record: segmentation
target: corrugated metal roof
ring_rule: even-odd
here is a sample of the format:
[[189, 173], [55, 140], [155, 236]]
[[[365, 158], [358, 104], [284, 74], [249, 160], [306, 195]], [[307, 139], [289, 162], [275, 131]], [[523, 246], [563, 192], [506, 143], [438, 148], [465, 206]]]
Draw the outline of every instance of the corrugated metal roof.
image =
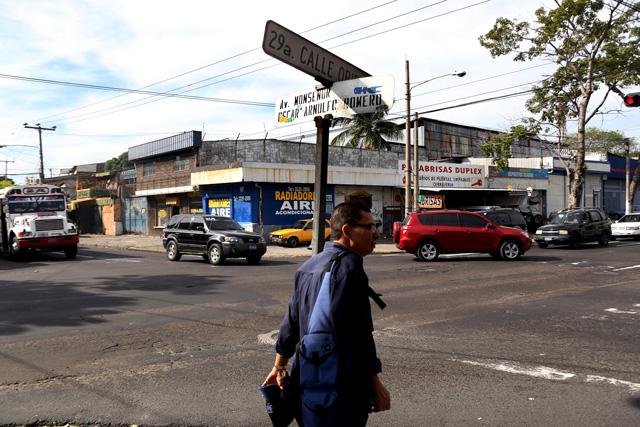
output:
[[160, 155], [191, 148], [198, 148], [202, 145], [201, 131], [188, 131], [180, 134], [128, 148], [128, 157], [129, 161], [132, 161]]

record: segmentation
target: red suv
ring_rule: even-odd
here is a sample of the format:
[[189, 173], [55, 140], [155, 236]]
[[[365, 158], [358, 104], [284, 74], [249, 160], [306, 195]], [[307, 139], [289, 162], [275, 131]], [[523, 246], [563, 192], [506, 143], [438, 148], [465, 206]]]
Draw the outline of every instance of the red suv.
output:
[[531, 239], [527, 233], [517, 228], [498, 226], [482, 215], [471, 212], [451, 210], [413, 212], [401, 223], [395, 221], [393, 233], [396, 246], [400, 249], [416, 255], [420, 260], [427, 261], [436, 260], [440, 253], [488, 253], [497, 258], [508, 260], [515, 260], [532, 247]]

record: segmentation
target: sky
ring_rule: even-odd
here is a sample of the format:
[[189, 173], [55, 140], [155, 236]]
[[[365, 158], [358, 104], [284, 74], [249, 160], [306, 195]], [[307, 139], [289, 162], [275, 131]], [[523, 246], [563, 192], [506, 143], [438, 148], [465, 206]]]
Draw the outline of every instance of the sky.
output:
[[[405, 111], [405, 61], [409, 60], [411, 84], [438, 77], [412, 90], [411, 112], [421, 112], [526, 90], [554, 70], [553, 65], [540, 62], [514, 62], [511, 56], [494, 58], [478, 43], [478, 37], [490, 30], [498, 16], [530, 21], [536, 8], [553, 6], [551, 0], [377, 0], [276, 2], [251, 0], [238, 2], [141, 0], [92, 0], [20, 1], [0, 0], [0, 141], [0, 145], [16, 145], [0, 149], [0, 176], [6, 172], [19, 183], [27, 176], [36, 176], [39, 169], [38, 131], [24, 127], [24, 123], [57, 129], [42, 132], [45, 176], [57, 175], [60, 169], [88, 163], [103, 162], [124, 153], [130, 147], [191, 130], [204, 131], [204, 140], [262, 138], [313, 139], [315, 130], [313, 122], [278, 127], [274, 105], [279, 98], [315, 89], [317, 83], [313, 78], [265, 54], [261, 49], [266, 21], [273, 20], [375, 76], [390, 75], [395, 79], [394, 102], [388, 117], [401, 119]], [[505, 130], [528, 114], [524, 106], [527, 96], [489, 102], [420, 115], [430, 118], [488, 129]], [[611, 97], [605, 108], [622, 112], [596, 118], [590, 125], [623, 133], [640, 140], [640, 111], [624, 108], [620, 97]], [[190, 95], [208, 98], [203, 100], [161, 97], [29, 81], [17, 77], [108, 87]], [[239, 100], [245, 103], [217, 102], [213, 99]], [[447, 75], [465, 70], [465, 78]]]

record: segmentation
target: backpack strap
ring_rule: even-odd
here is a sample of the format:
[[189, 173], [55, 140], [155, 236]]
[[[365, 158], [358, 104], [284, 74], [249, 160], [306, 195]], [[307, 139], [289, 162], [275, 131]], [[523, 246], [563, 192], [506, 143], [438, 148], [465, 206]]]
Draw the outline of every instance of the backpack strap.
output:
[[368, 295], [379, 307], [382, 310], [386, 307], [386, 303], [381, 299], [382, 294], [377, 293], [376, 291], [369, 286], [368, 287]]
[[331, 297], [331, 279], [337, 263], [339, 259], [345, 252], [341, 251], [333, 255], [331, 259], [326, 263], [322, 273], [322, 283], [311, 314], [308, 327], [308, 333], [326, 332], [333, 331], [333, 324], [330, 311]]

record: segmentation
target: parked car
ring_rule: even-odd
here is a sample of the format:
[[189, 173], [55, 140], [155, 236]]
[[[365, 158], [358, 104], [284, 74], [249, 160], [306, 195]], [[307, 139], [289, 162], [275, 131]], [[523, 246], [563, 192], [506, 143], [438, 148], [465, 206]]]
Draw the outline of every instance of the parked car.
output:
[[259, 234], [246, 231], [233, 219], [226, 217], [207, 215], [186, 214], [173, 216], [162, 232], [162, 242], [169, 260], [178, 262], [183, 254], [194, 255], [200, 255], [214, 265], [222, 264], [228, 258], [246, 258], [249, 264], [258, 264], [266, 251], [266, 244], [263, 238]]
[[[312, 241], [313, 233], [313, 219], [303, 219], [298, 221], [290, 227], [275, 231], [270, 234], [270, 238], [271, 242], [283, 246], [296, 247], [302, 243], [307, 243]], [[324, 232], [325, 236], [325, 240], [329, 238], [330, 234], [330, 225], [328, 220], [325, 220], [325, 228]]]
[[527, 233], [519, 229], [497, 225], [485, 216], [478, 213], [454, 210], [444, 210], [440, 211], [432, 211], [412, 212], [402, 223], [394, 222], [394, 240], [398, 248], [418, 256], [419, 260], [428, 261], [436, 260], [441, 253], [489, 253], [494, 257], [506, 260], [515, 260], [530, 249], [532, 243]]
[[640, 239], [640, 212], [636, 212], [625, 215], [617, 221], [611, 225], [611, 239], [613, 240], [617, 238], [626, 237], [632, 237], [636, 239]]
[[612, 233], [611, 228], [611, 222], [607, 215], [600, 209], [576, 208], [560, 210], [551, 216], [547, 224], [538, 228], [535, 234], [534, 239], [540, 248], [547, 248], [549, 244], [558, 245], [568, 245], [573, 248], [578, 247], [582, 244], [588, 242], [598, 242], [600, 246], [607, 246]]
[[485, 216], [497, 225], [508, 227], [515, 227], [525, 231], [527, 230], [527, 222], [522, 214], [518, 209], [493, 207], [482, 210], [475, 211]]

